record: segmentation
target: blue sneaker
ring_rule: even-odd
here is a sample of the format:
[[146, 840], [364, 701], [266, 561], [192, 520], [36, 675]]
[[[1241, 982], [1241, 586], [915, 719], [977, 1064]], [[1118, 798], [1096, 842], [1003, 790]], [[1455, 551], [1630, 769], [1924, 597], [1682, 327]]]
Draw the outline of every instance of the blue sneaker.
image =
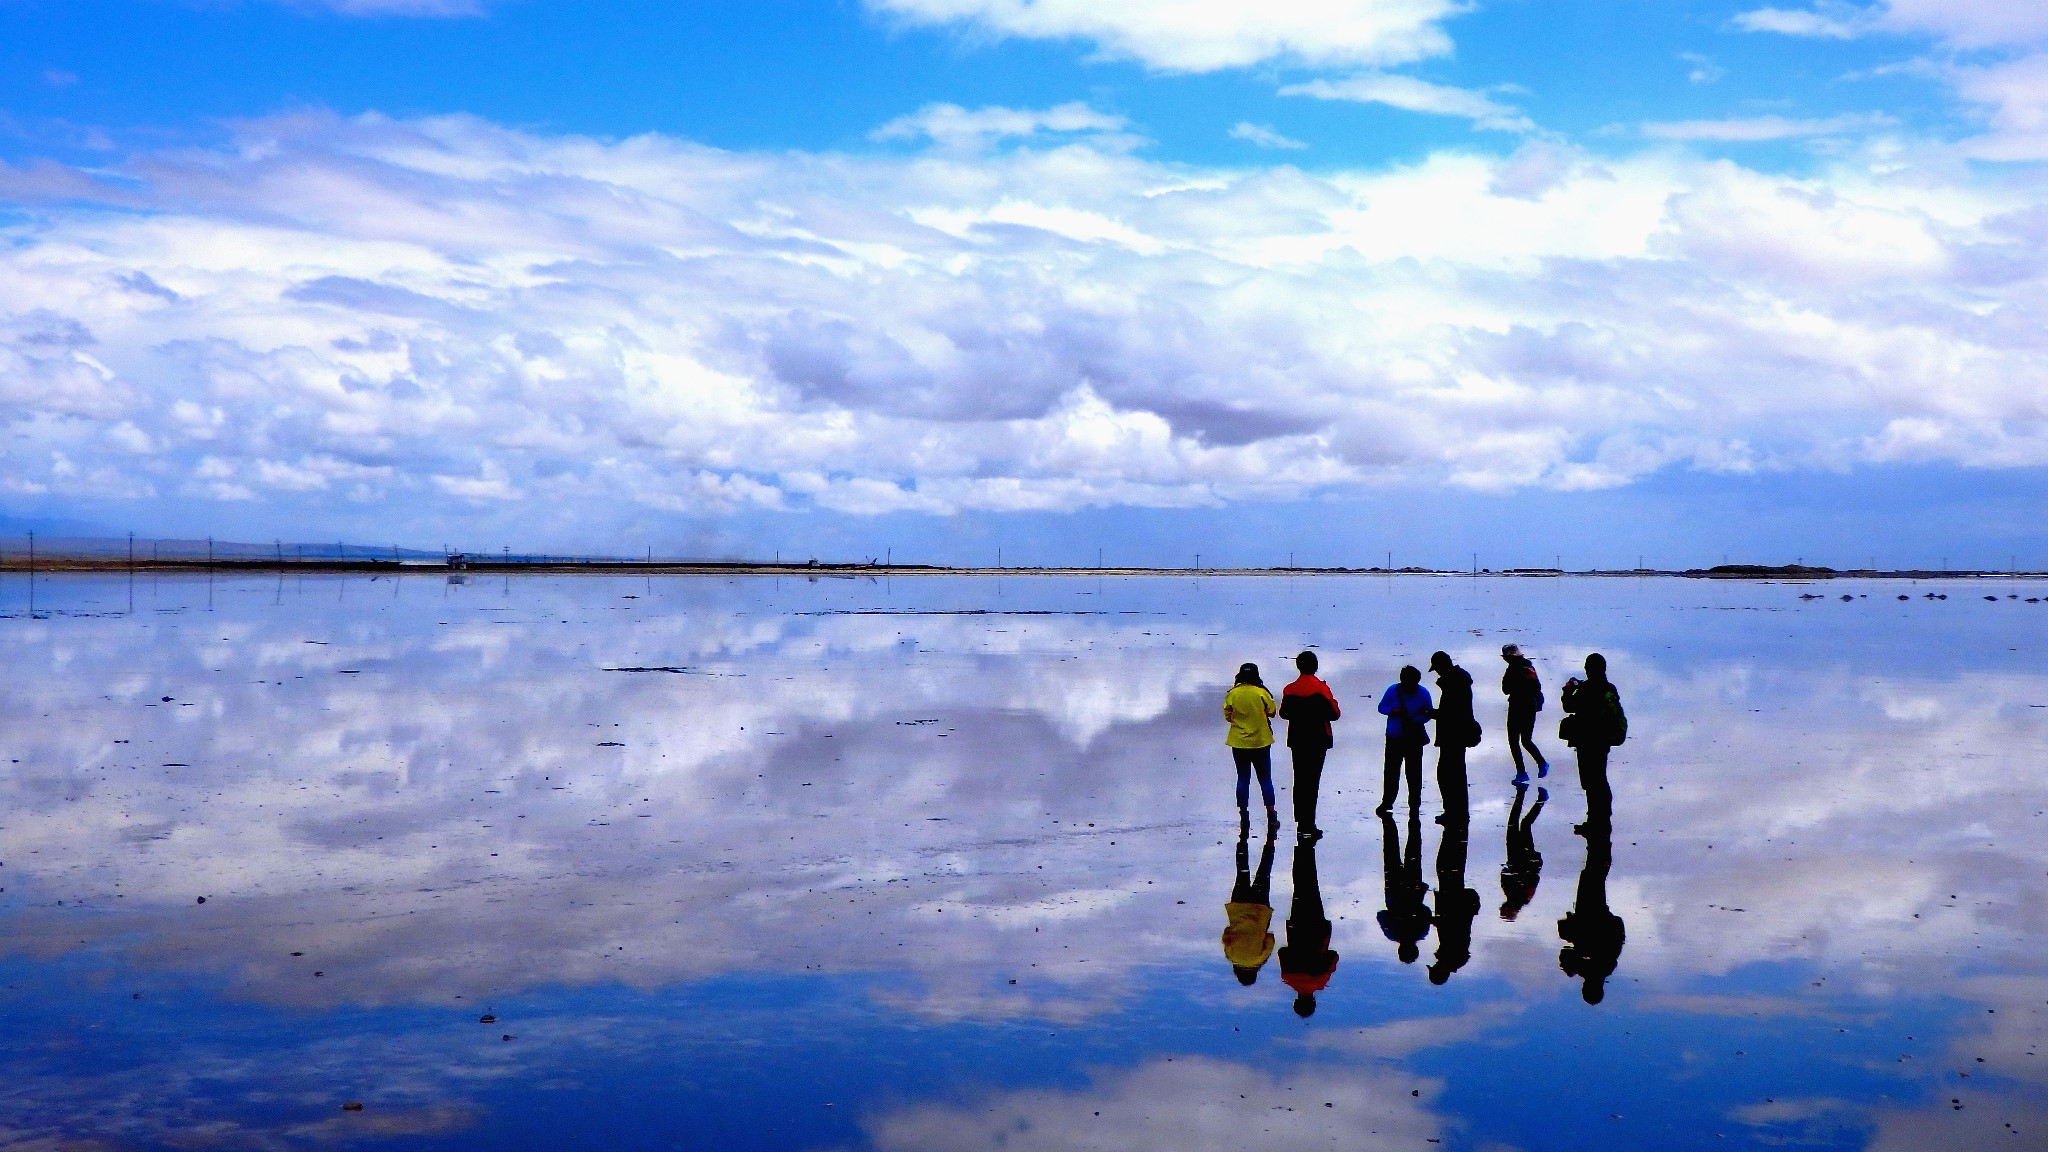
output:
[[1549, 767], [1547, 761], [1539, 761], [1538, 770], [1538, 778], [1547, 778]]

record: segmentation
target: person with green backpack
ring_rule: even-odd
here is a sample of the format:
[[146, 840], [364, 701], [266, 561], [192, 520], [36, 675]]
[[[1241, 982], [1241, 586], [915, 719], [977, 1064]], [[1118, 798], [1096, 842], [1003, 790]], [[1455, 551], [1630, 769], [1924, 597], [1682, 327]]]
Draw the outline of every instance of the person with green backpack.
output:
[[1559, 728], [1559, 738], [1575, 750], [1581, 783], [1587, 797], [1588, 811], [1587, 821], [1573, 829], [1583, 835], [1606, 832], [1611, 828], [1612, 792], [1607, 773], [1611, 750], [1627, 740], [1627, 719], [1617, 690], [1607, 677], [1607, 663], [1603, 654], [1591, 653], [1584, 660], [1585, 680], [1574, 677], [1566, 682], [1560, 698], [1565, 714]]

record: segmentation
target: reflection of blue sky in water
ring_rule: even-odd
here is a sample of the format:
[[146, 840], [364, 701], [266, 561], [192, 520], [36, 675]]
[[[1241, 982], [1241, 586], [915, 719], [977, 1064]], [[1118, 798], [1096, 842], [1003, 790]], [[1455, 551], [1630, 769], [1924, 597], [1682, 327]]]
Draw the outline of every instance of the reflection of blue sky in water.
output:
[[[1794, 1140], [1828, 1148], [2041, 1147], [2048, 1127], [2040, 1049], [2043, 809], [2037, 783], [2048, 705], [2031, 606], [1957, 583], [1947, 601], [1897, 603], [1891, 586], [1827, 585], [1828, 601], [1799, 602], [1798, 588], [1655, 581], [754, 581], [366, 582], [218, 582], [138, 582], [132, 618], [125, 581], [41, 583], [28, 620], [18, 579], [7, 589], [4, 817], [0, 817], [4, 975], [0, 1148], [67, 1139], [273, 1147], [378, 1134], [408, 1145], [555, 1147], [723, 1138], [764, 1147], [1720, 1147]], [[1238, 987], [1216, 944], [1232, 879], [1235, 824], [1216, 702], [1238, 661], [1259, 660], [1276, 687], [1305, 639], [1349, 710], [1326, 779], [1320, 877], [1342, 964], [1306, 1026], [1270, 962], [1254, 988]], [[1441, 989], [1397, 960], [1373, 919], [1381, 905], [1377, 740], [1367, 697], [1442, 645], [1476, 673], [1487, 740], [1475, 753], [1469, 884], [1482, 896], [1471, 961]], [[1584, 809], [1548, 710], [1537, 736], [1561, 770], [1535, 835], [1546, 862], [1535, 900], [1510, 924], [1496, 917], [1508, 797], [1495, 650], [1511, 638], [1535, 655], [1554, 703], [1571, 655], [1606, 650], [1630, 707], [1633, 739], [1615, 755], [1616, 830], [1609, 896], [1628, 937], [1605, 1004], [1589, 1008], [1557, 967], [1557, 931], [1586, 853], [1569, 829]], [[1289, 844], [1274, 868], [1275, 935], [1285, 936]], [[1423, 879], [1435, 884], [1436, 828], [1424, 821]]]

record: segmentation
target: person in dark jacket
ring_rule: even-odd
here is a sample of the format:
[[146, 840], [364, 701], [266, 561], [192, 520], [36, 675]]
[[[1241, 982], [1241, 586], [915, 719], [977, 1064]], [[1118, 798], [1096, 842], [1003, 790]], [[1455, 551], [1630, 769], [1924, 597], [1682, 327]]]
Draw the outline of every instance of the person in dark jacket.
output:
[[1384, 909], [1377, 914], [1377, 921], [1385, 937], [1397, 945], [1397, 958], [1404, 964], [1412, 963], [1420, 956], [1419, 943], [1430, 932], [1432, 915], [1425, 902], [1429, 886], [1422, 880], [1419, 816], [1411, 810], [1407, 824], [1406, 847], [1391, 815], [1380, 812], [1383, 840]]
[[1384, 815], [1392, 812], [1404, 768], [1407, 779], [1411, 812], [1419, 811], [1422, 755], [1429, 739], [1427, 723], [1435, 711], [1429, 692], [1421, 686], [1421, 672], [1412, 665], [1401, 668], [1398, 682], [1387, 689], [1378, 705], [1378, 711], [1387, 717], [1382, 801], [1375, 812]]
[[1443, 985], [1470, 961], [1474, 921], [1482, 905], [1477, 891], [1466, 886], [1469, 818], [1446, 819], [1436, 861], [1437, 879], [1432, 922], [1437, 934], [1437, 948], [1433, 962], [1426, 972], [1432, 985]]
[[1316, 1011], [1315, 995], [1327, 986], [1339, 961], [1339, 954], [1330, 949], [1332, 925], [1327, 917], [1320, 892], [1314, 841], [1297, 841], [1293, 863], [1293, 892], [1286, 926], [1286, 943], [1277, 952], [1282, 980], [1297, 993], [1293, 1008], [1297, 1015], [1306, 1019]]
[[1582, 998], [1588, 1005], [1598, 1005], [1604, 998], [1604, 984], [1618, 966], [1618, 959], [1625, 945], [1625, 923], [1608, 905], [1607, 883], [1613, 857], [1610, 833], [1605, 827], [1587, 834], [1587, 858], [1578, 882], [1573, 909], [1558, 922], [1558, 934], [1565, 943], [1559, 954], [1560, 969], [1567, 975], [1582, 980]]
[[1446, 825], [1469, 819], [1467, 750], [1478, 742], [1479, 727], [1475, 717], [1472, 679], [1468, 672], [1455, 664], [1447, 653], [1439, 651], [1432, 655], [1430, 665], [1437, 678], [1439, 690], [1436, 712], [1437, 777], [1443, 812], [1435, 821]]
[[1544, 701], [1541, 682], [1532, 664], [1515, 643], [1502, 647], [1501, 654], [1506, 665], [1500, 687], [1507, 700], [1507, 742], [1516, 771], [1515, 783], [1522, 784], [1529, 780], [1522, 755], [1525, 748], [1536, 762], [1539, 778], [1547, 777], [1548, 763], [1532, 739], [1537, 713], [1543, 709]]
[[1511, 922], [1532, 899], [1540, 882], [1543, 859], [1536, 846], [1533, 834], [1534, 825], [1548, 799], [1548, 790], [1538, 787], [1536, 804], [1524, 813], [1527, 784], [1517, 784], [1506, 830], [1506, 855], [1500, 876], [1504, 900], [1499, 909], [1500, 919]]
[[1626, 741], [1627, 723], [1618, 691], [1607, 677], [1607, 664], [1603, 655], [1594, 652], [1585, 658], [1586, 679], [1570, 678], [1561, 693], [1561, 703], [1566, 714], [1559, 733], [1575, 751], [1580, 779], [1587, 798], [1588, 820], [1574, 829], [1584, 835], [1596, 831], [1603, 834], [1611, 827], [1612, 793], [1608, 778], [1608, 763], [1612, 748]]
[[1315, 675], [1320, 664], [1314, 652], [1303, 651], [1295, 659], [1300, 676], [1284, 688], [1278, 715], [1288, 722], [1287, 744], [1292, 758], [1294, 780], [1293, 801], [1298, 837], [1313, 843], [1323, 835], [1316, 822], [1320, 782], [1327, 755], [1333, 744], [1332, 722], [1340, 718], [1342, 712], [1329, 686]]

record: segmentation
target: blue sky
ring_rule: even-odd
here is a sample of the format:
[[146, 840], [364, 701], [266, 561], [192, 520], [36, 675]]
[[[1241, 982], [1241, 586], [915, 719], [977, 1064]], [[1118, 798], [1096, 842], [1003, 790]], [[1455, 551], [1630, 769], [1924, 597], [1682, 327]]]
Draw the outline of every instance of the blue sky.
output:
[[601, 550], [628, 541], [737, 554], [776, 546], [973, 560], [997, 537], [1064, 554], [1109, 536], [1164, 564], [1208, 539], [1223, 563], [1293, 547], [1366, 563], [1393, 547], [1431, 564], [1478, 552], [1774, 558], [1885, 542], [1903, 564], [2048, 551], [2048, 538], [2011, 509], [2041, 492], [2048, 452], [2040, 331], [2048, 257], [2048, 16], [2012, 0], [1791, 6], [1382, 0], [844, 0], [832, 3], [559, 4], [532, 0], [349, 0], [217, 3], [0, 1], [0, 516], [169, 534], [334, 537]]

